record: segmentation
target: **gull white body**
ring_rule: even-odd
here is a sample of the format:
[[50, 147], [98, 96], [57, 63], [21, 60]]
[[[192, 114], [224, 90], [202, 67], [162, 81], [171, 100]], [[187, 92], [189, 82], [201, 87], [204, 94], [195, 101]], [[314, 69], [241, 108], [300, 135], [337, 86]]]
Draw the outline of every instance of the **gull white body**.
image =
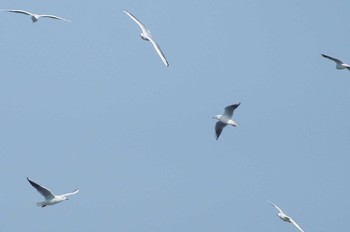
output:
[[238, 126], [238, 124], [230, 118], [226, 117], [228, 116], [222, 115], [216, 115], [215, 118], [219, 121], [228, 125], [230, 125], [236, 127]]
[[54, 19], [61, 20], [69, 22], [71, 22], [72, 21], [53, 15], [45, 15], [35, 14], [27, 11], [21, 10], [1, 10], [1, 11], [14, 13], [18, 13], [27, 15], [31, 16], [32, 22], [34, 23], [38, 21], [39, 19], [43, 17], [44, 18], [49, 18]]
[[223, 129], [226, 125], [230, 125], [235, 127], [239, 126], [238, 125], [232, 118], [234, 110], [241, 104], [239, 103], [237, 104], [236, 104], [225, 107], [225, 111], [223, 115], [215, 115], [213, 118], [217, 120], [219, 121], [215, 125], [216, 139], [218, 139]]
[[168, 68], [169, 64], [162, 51], [159, 46], [153, 38], [149, 29], [146, 28], [144, 24], [133, 15], [126, 10], [122, 10], [137, 24], [138, 24], [142, 31], [140, 35], [143, 40], [151, 42], [158, 55], [159, 55], [164, 64], [165, 64]]
[[341, 70], [343, 69], [350, 68], [350, 65], [343, 63], [342, 64], [338, 64], [336, 65], [336, 69]]
[[335, 62], [336, 64], [336, 69], [341, 70], [346, 69], [350, 70], [350, 65], [343, 62], [338, 59], [334, 58], [324, 54], [321, 54], [322, 57], [329, 59]]
[[38, 184], [27, 178], [27, 179], [32, 186], [45, 198], [45, 201], [37, 203], [37, 206], [44, 207], [56, 204], [66, 200], [70, 200], [67, 197], [71, 195], [73, 195], [79, 192], [79, 190], [78, 189], [70, 193], [68, 193], [60, 195], [54, 195], [49, 189]]
[[269, 201], [268, 202], [276, 208], [279, 212], [277, 215], [280, 219], [286, 222], [291, 223], [298, 229], [302, 232], [304, 232], [304, 230], [289, 216], [284, 213], [278, 206], [273, 203]]
[[42, 202], [37, 202], [37, 206], [46, 207], [44, 206], [53, 205], [59, 203], [68, 199], [64, 197], [66, 196], [54, 196], [54, 198], [46, 200]]

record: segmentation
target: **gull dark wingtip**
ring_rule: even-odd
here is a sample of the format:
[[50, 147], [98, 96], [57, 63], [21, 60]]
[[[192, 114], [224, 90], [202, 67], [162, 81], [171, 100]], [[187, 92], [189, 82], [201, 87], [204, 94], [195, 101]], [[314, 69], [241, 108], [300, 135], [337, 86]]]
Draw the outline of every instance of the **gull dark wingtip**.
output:
[[34, 187], [36, 188], [36, 185], [38, 185], [27, 177], [28, 182]]
[[238, 108], [241, 103], [240, 102], [232, 105], [230, 106], [236, 108], [234, 109]]

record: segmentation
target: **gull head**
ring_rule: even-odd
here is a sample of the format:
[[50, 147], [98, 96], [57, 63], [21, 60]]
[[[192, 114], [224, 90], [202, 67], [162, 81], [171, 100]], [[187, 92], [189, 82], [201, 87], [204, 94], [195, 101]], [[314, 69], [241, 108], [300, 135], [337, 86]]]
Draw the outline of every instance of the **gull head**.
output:
[[149, 39], [147, 38], [148, 37], [143, 34], [145, 33], [141, 33], [140, 36], [143, 40], [149, 41]]
[[33, 23], [37, 22], [40, 16], [36, 15], [32, 15], [31, 18]]
[[278, 213], [277, 216], [284, 221], [287, 222], [291, 223], [291, 221], [289, 217], [283, 213]]
[[216, 115], [211, 118], [213, 119], [217, 119], [218, 121], [221, 115]]

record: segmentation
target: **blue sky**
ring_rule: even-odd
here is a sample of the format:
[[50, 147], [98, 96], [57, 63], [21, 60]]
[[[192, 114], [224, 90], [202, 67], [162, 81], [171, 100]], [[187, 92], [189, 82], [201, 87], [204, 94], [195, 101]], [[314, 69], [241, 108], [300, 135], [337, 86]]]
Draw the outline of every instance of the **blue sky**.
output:
[[[28, 16], [0, 12], [0, 38], [2, 46], [0, 58], [0, 129], [1, 231], [97, 231], [158, 232], [199, 231], [203, 232], [260, 231], [298, 231], [293, 226], [283, 222], [276, 216], [277, 212], [266, 200], [274, 202], [299, 223], [305, 231], [346, 231], [350, 189], [347, 184], [349, 175], [350, 125], [350, 72], [335, 70], [335, 63], [321, 57], [321, 52], [350, 63], [347, 1], [292, 1], [174, 1], [35, 1], [1, 1], [1, 9], [22, 9], [36, 13], [53, 14], [72, 20], [72, 23], [45, 19], [33, 24]], [[26, 176], [60, 194], [79, 188], [80, 192], [69, 201], [41, 209], [34, 205], [43, 198], [26, 182]], [[222, 113], [226, 105], [241, 102], [234, 116], [239, 128], [227, 127], [216, 142], [212, 116]], [[141, 40], [139, 27], [124, 13], [123, 9], [130, 11], [149, 28], [168, 59], [171, 67], [166, 68], [149, 43]]]

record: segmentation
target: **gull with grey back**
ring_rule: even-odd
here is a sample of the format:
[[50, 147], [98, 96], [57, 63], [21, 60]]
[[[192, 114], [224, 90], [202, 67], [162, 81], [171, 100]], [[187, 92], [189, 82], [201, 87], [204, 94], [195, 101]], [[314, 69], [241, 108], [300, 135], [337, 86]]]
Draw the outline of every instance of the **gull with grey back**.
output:
[[59, 20], [68, 21], [66, 22], [71, 22], [70, 20], [66, 19], [53, 15], [45, 15], [35, 14], [27, 11], [21, 10], [11, 10], [5, 9], [0, 11], [7, 12], [23, 14], [31, 16], [32, 21], [33, 23], [37, 22], [40, 18], [49, 18]]
[[126, 10], [124, 9], [123, 11], [135, 22], [136, 22], [141, 29], [142, 31], [140, 35], [143, 40], [150, 41], [158, 54], [163, 62], [168, 68], [169, 64], [162, 51], [159, 46], [153, 38], [149, 29], [146, 28], [144, 24], [140, 21], [133, 15]]
[[216, 115], [213, 117], [211, 118], [215, 119], [219, 120], [218, 121], [215, 126], [216, 140], [217, 140], [222, 132], [223, 128], [227, 125], [230, 125], [236, 127], [239, 125], [234, 121], [233, 122], [232, 118], [234, 111], [240, 104], [241, 103], [230, 105], [226, 107], [223, 115]]
[[273, 203], [269, 201], [268, 202], [276, 208], [279, 212], [277, 215], [280, 219], [286, 222], [291, 223], [296, 227], [302, 232], [304, 232], [304, 230], [289, 216], [284, 213], [278, 206]]
[[66, 200], [70, 200], [67, 197], [71, 195], [73, 195], [79, 192], [78, 188], [74, 191], [73, 192], [60, 195], [54, 195], [49, 189], [38, 184], [31, 180], [27, 177], [27, 179], [32, 186], [45, 198], [45, 201], [37, 203], [37, 206], [46, 207], [44, 206], [53, 205], [59, 203]]

